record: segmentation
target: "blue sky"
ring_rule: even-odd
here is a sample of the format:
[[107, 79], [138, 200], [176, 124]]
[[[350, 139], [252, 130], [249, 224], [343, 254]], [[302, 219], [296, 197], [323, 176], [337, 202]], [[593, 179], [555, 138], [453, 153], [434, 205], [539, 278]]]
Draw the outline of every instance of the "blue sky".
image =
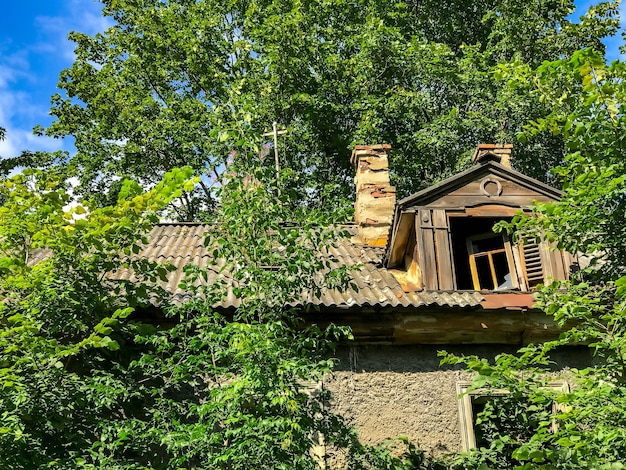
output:
[[[67, 38], [68, 33], [75, 30], [89, 34], [105, 30], [111, 21], [101, 17], [101, 4], [96, 0], [18, 0], [5, 2], [0, 20], [0, 126], [7, 130], [6, 140], [0, 142], [0, 157], [16, 156], [23, 150], [67, 150], [71, 152], [73, 148], [71, 140], [65, 141], [33, 136], [32, 129], [37, 123], [46, 126], [52, 121], [49, 115], [50, 97], [57, 92], [56, 86], [60, 71], [72, 64], [74, 57], [73, 51], [74, 45]], [[607, 43], [610, 59], [618, 58], [621, 38], [617, 37]], [[591, 2], [586, 0], [578, 0], [579, 10], [584, 11]]]
[[5, 141], [0, 142], [0, 157], [16, 156], [23, 150], [72, 150], [72, 142], [33, 136], [32, 129], [36, 124], [47, 125], [52, 121], [49, 115], [50, 97], [58, 91], [56, 87], [60, 71], [70, 66], [74, 60], [73, 45], [67, 38], [69, 32], [75, 30], [91, 34], [105, 29], [109, 23], [101, 16], [101, 4], [94, 0], [20, 0], [5, 2], [0, 20], [0, 127], [4, 127], [7, 132]]

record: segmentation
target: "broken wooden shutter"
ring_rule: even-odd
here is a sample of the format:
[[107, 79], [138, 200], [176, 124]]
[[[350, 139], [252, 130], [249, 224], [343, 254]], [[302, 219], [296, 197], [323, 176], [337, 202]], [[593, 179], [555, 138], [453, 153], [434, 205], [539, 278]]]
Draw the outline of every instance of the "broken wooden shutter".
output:
[[529, 241], [521, 246], [521, 250], [524, 275], [528, 289], [544, 282], [544, 274], [543, 263], [541, 253], [541, 246], [532, 241]]
[[571, 263], [569, 255], [560, 250], [556, 249], [556, 244], [554, 243], [542, 242], [543, 257], [544, 261], [544, 284], [548, 285], [555, 280], [566, 280], [569, 276], [569, 266]]

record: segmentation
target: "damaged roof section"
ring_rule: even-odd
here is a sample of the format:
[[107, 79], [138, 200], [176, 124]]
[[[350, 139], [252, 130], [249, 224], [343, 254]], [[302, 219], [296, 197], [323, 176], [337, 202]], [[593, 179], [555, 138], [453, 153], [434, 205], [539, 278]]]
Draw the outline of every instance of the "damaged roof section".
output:
[[[479, 307], [484, 298], [480, 292], [405, 292], [395, 278], [380, 262], [385, 248], [356, 244], [347, 238], [338, 240], [326, 255], [335, 260], [331, 264], [332, 269], [342, 266], [358, 266], [350, 272], [357, 289], [349, 288], [342, 291], [331, 289], [324, 290], [319, 298], [309, 299], [302, 298], [302, 304], [309, 303], [314, 305], [344, 309], [355, 307], [417, 307], [433, 305], [443, 307]], [[209, 225], [188, 223], [167, 223], [157, 225], [150, 234], [148, 244], [138, 256], [151, 261], [171, 264], [175, 268], [169, 275], [165, 289], [171, 293], [176, 302], [180, 303], [190, 298], [190, 294], [179, 286], [184, 279], [184, 267], [192, 264], [208, 271], [208, 283], [216, 282], [222, 264], [212, 259], [204, 245], [205, 232], [211, 229]], [[218, 306], [225, 308], [238, 308], [239, 302], [230, 291]], [[129, 279], [133, 274], [128, 270], [121, 270], [115, 275], [122, 279]], [[355, 226], [340, 227], [355, 235], [358, 231]]]

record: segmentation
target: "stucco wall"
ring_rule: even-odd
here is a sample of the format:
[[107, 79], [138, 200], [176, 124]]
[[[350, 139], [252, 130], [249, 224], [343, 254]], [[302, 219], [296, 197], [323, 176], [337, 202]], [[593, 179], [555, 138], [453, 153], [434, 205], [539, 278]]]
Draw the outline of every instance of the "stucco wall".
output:
[[[444, 349], [457, 354], [476, 354], [483, 357], [491, 357], [504, 351], [515, 352], [514, 348], [499, 346], [469, 346], [363, 346], [340, 349], [337, 354], [339, 362], [333, 374], [324, 380], [324, 387], [330, 390], [333, 395], [331, 406], [350, 421], [357, 428], [361, 442], [369, 444], [380, 444], [387, 438], [406, 436], [420, 448], [434, 455], [461, 452], [461, 440], [456, 385], [460, 381], [468, 380], [472, 377], [457, 367], [439, 366], [438, 350]], [[557, 369], [584, 366], [590, 359], [586, 348], [574, 348], [556, 355]]]

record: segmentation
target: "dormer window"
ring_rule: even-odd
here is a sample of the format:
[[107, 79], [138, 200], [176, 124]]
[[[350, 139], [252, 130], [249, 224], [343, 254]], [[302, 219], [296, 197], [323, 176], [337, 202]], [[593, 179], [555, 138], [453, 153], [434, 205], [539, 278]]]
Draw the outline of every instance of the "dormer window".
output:
[[508, 165], [511, 146], [492, 144], [479, 146], [475, 166], [438, 184], [399, 201], [396, 207], [390, 241], [385, 258], [386, 267], [389, 268], [405, 291], [424, 289], [446, 291], [460, 290], [493, 291], [513, 290], [528, 291], [540, 284], [547, 284], [554, 280], [567, 279], [572, 260], [569, 254], [552, 248], [548, 242], [517, 244], [513, 243], [506, 234], [493, 232], [493, 225], [502, 220], [509, 221], [521, 210], [527, 210], [535, 201], [548, 202], [560, 199], [560, 191], [513, 170]]

